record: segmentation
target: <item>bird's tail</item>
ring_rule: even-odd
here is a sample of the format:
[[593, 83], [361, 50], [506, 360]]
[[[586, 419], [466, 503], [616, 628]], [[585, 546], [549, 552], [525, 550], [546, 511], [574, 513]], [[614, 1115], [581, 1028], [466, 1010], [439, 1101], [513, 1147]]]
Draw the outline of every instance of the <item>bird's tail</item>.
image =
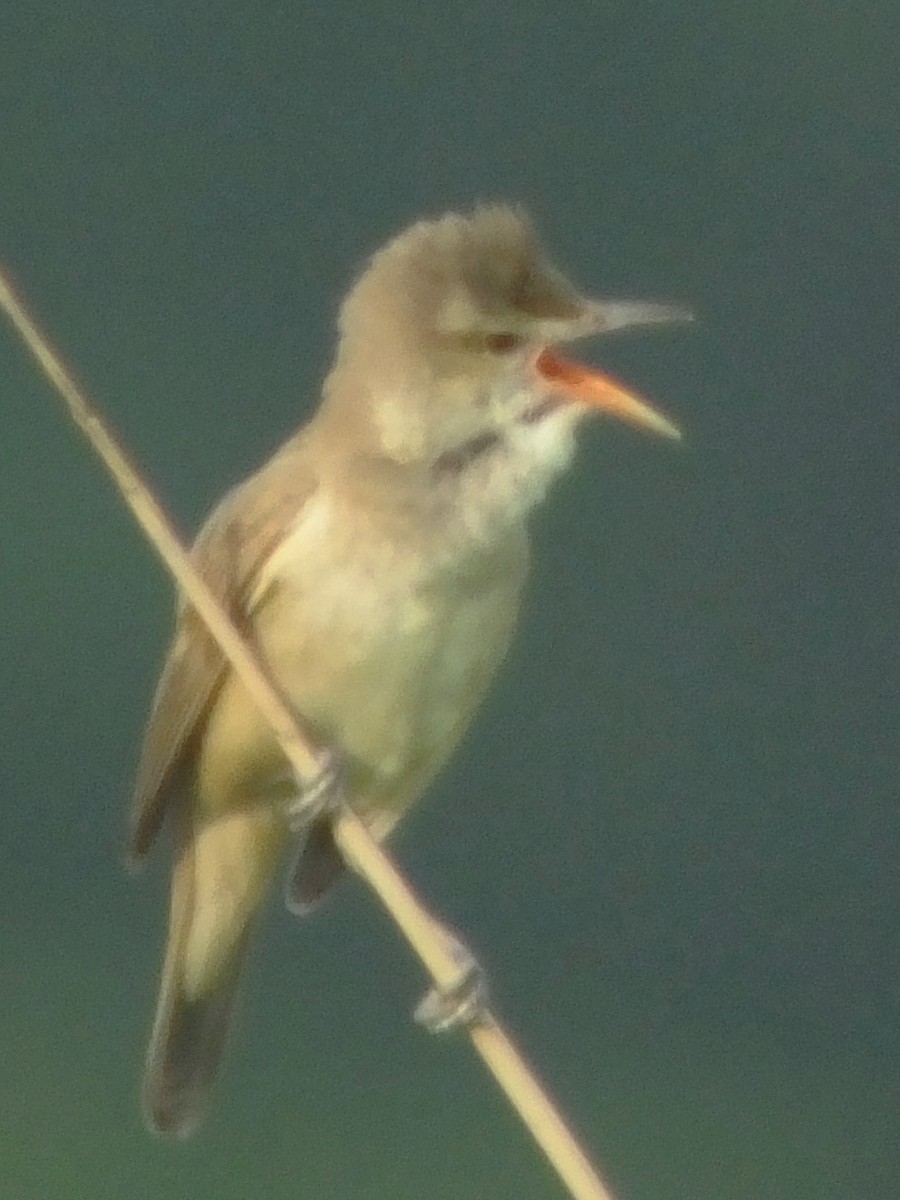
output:
[[213, 993], [198, 999], [189, 999], [168, 981], [164, 980], [153, 1034], [149, 1048], [142, 1090], [143, 1104], [146, 1122], [153, 1132], [181, 1138], [190, 1137], [204, 1116], [209, 1094], [218, 1071], [231, 1014], [238, 975], [237, 963], [226, 977], [218, 983]]
[[155, 1020], [147, 1055], [142, 1094], [146, 1122], [152, 1131], [181, 1138], [189, 1137], [201, 1122], [221, 1060], [251, 921], [262, 899], [283, 834], [280, 822], [270, 813], [261, 810], [230, 813], [198, 829], [189, 828], [189, 817], [175, 818], [175, 862], [173, 872], [169, 932]]

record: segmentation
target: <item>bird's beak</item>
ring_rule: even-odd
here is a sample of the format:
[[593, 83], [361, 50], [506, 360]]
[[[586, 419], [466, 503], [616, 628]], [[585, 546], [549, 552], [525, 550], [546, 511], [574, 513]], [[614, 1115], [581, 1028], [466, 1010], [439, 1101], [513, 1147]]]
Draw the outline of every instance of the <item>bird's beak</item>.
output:
[[[626, 422], [669, 438], [680, 439], [682, 435], [677, 426], [664, 415], [610, 376], [562, 358], [553, 350], [545, 348], [536, 361], [537, 372], [553, 393], [563, 399], [579, 402], [616, 417]], [[681, 306], [639, 302], [604, 302], [588, 301], [580, 322], [580, 336], [618, 331], [626, 328], [654, 324], [687, 322], [693, 320], [692, 312]]]
[[566, 400], [579, 402], [616, 417], [626, 422], [669, 438], [680, 439], [682, 435], [678, 427], [660, 412], [608, 375], [562, 358], [552, 350], [545, 348], [536, 361], [537, 372], [553, 393]]
[[603, 301], [587, 300], [581, 320], [585, 333], [603, 334], [640, 326], [656, 324], [679, 324], [692, 322], [694, 318], [692, 311], [687, 306], [636, 301]]

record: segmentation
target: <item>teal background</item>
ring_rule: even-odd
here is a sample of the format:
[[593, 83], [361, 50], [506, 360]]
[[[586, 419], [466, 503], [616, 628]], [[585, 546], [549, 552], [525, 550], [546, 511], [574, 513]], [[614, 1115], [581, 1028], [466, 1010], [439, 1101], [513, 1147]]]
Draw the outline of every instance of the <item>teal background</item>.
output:
[[[900, 1195], [897, 672], [898, 179], [896, 59], [900, 21], [895, 3], [441, 3], [209, 3], [12, 0], [4, 9], [0, 61], [0, 259], [186, 532], [311, 409], [332, 350], [335, 306], [364, 255], [417, 215], [499, 196], [527, 203], [561, 263], [594, 293], [690, 301], [698, 326], [595, 343], [587, 352], [677, 415], [687, 436], [680, 448], [599, 423], [585, 430], [578, 462], [536, 520], [536, 569], [518, 646], [480, 721], [395, 846], [419, 887], [465, 932], [489, 968], [500, 1007], [624, 1200], [885, 1200]], [[192, 1144], [171, 1146], [143, 1134], [135, 1100], [164, 927], [165, 854], [136, 882], [120, 866], [124, 815], [137, 746], [170, 623], [170, 590], [161, 568], [10, 331], [0, 328], [0, 663], [0, 897], [0, 1198], [12, 1200], [391, 1198], [543, 1200], [563, 1194], [462, 1041], [431, 1042], [409, 1022], [422, 974], [360, 885], [349, 883], [317, 919], [298, 926], [272, 904], [246, 982], [238, 1027], [208, 1126]]]

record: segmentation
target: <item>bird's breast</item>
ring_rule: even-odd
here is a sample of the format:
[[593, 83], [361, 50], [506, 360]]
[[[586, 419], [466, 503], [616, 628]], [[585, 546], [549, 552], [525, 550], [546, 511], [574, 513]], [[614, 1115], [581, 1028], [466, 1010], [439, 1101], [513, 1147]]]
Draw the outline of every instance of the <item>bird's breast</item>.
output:
[[336, 742], [349, 759], [363, 766], [373, 790], [433, 773], [456, 743], [504, 654], [514, 624], [525, 566], [524, 531], [476, 553], [449, 555], [438, 530], [414, 538], [396, 535], [394, 523], [380, 521], [370, 513], [350, 513], [324, 495], [316, 494], [269, 562], [255, 620], [259, 641], [272, 670], [300, 713]]

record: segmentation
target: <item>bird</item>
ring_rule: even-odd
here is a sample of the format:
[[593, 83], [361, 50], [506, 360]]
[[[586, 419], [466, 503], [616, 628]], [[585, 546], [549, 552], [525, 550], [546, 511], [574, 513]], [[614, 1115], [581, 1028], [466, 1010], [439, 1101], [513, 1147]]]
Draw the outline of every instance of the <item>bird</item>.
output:
[[[553, 263], [525, 209], [503, 202], [415, 221], [370, 257], [340, 305], [336, 353], [314, 413], [259, 470], [226, 494], [203, 525], [191, 551], [193, 563], [241, 630], [288, 705], [339, 769], [345, 799], [377, 839], [385, 839], [443, 766], [468, 726], [509, 648], [529, 567], [528, 516], [573, 457], [576, 429], [590, 412], [606, 413], [671, 439], [681, 435], [670, 419], [611, 377], [561, 356], [559, 345], [625, 328], [691, 319], [681, 305], [587, 299]], [[166, 824], [172, 837], [172, 872], [168, 935], [142, 1086], [144, 1120], [152, 1132], [184, 1139], [201, 1125], [220, 1063], [242, 962], [255, 917], [296, 835], [296, 814], [304, 799], [276, 739], [197, 614], [182, 598], [143, 740], [128, 829], [128, 857], [136, 867]], [[284, 884], [287, 907], [300, 915], [311, 911], [344, 870], [327, 812], [311, 818]]]

